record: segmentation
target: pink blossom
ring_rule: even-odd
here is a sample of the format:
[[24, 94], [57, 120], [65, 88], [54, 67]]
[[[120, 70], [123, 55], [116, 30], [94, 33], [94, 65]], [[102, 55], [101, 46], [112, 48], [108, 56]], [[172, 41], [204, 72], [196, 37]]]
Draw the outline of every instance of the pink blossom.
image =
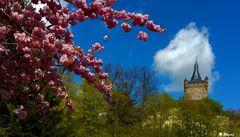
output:
[[132, 25], [133, 23], [133, 26], [139, 25], [140, 26], [144, 26], [147, 21], [149, 17], [149, 15], [145, 14], [146, 15], [132, 13], [128, 15], [131, 16], [133, 20]]
[[103, 39], [106, 40], [110, 39], [109, 38], [109, 36], [108, 35], [104, 35]]
[[15, 41], [22, 44], [26, 44], [30, 42], [31, 42], [32, 38], [31, 37], [26, 35], [26, 33], [22, 32], [24, 33], [15, 32], [14, 35]]
[[64, 63], [68, 61], [68, 58], [66, 54], [65, 54], [62, 56], [61, 57], [59, 60], [60, 62], [64, 64]]
[[42, 106], [45, 110], [45, 108], [49, 108], [50, 105], [48, 101], [44, 101], [42, 102]]
[[34, 27], [33, 32], [32, 30], [32, 35], [40, 38], [44, 35], [44, 31], [40, 28], [38, 27]]
[[75, 108], [74, 107], [71, 101], [67, 101], [69, 102], [66, 102], [66, 106], [71, 110]]
[[0, 52], [5, 52], [7, 50], [4, 46], [0, 44]]
[[93, 10], [98, 11], [104, 7], [103, 2], [99, 1], [96, 1], [90, 4], [90, 8]]
[[[116, 12], [115, 15], [116, 19], [123, 19], [127, 17], [128, 17], [128, 16], [125, 10], [121, 10], [123, 11], [114, 11]], [[130, 17], [129, 18], [130, 20]]]
[[2, 99], [6, 101], [9, 101], [11, 99], [12, 95], [11, 96], [10, 92], [2, 90], [0, 90], [1, 96]]
[[[82, 9], [78, 9], [75, 13], [76, 19], [77, 19], [81, 22], [85, 21], [87, 18], [84, 14], [84, 11]], [[74, 15], [74, 14], [73, 13], [73, 15]]]
[[105, 23], [107, 23], [107, 27], [110, 28], [114, 28], [118, 23], [118, 21], [114, 19], [115, 20], [110, 20]]
[[130, 32], [131, 28], [131, 26], [130, 25], [126, 23], [122, 23], [121, 25], [122, 29], [126, 32]]
[[45, 98], [43, 94], [38, 93], [38, 100], [40, 104], [38, 106], [38, 111], [42, 110], [40, 109], [45, 109], [49, 107], [50, 105], [48, 101], [45, 101]]
[[45, 98], [43, 94], [39, 93], [38, 94], [38, 98], [40, 101], [44, 101]]
[[107, 6], [111, 6], [113, 4], [117, 2], [117, 0], [106, 0], [106, 4]]
[[58, 92], [58, 96], [63, 99], [65, 99], [69, 96], [68, 95], [66, 92], [63, 91], [59, 93]]
[[24, 47], [22, 50], [25, 52], [30, 52], [32, 50], [28, 47]]
[[142, 31], [140, 31], [137, 37], [137, 38], [141, 40], [146, 41], [148, 40], [148, 34]]
[[39, 91], [41, 87], [40, 86], [39, 84], [35, 84], [34, 87], [37, 91]]
[[149, 21], [146, 23], [146, 27], [151, 31], [156, 32], [163, 32], [166, 30], [162, 28], [161, 29], [160, 25], [153, 24], [155, 23], [153, 21]]
[[108, 77], [108, 73], [99, 73], [98, 75], [100, 79], [107, 79]]
[[12, 111], [18, 116], [18, 118], [23, 120], [24, 119], [27, 117], [27, 112], [23, 110], [24, 108], [22, 104], [20, 107], [21, 108], [16, 108]]
[[49, 86], [54, 86], [55, 84], [56, 83], [52, 80], [51, 79], [48, 83]]
[[29, 92], [30, 88], [26, 86], [26, 87], [23, 88], [24, 93], [25, 92]]
[[36, 68], [34, 72], [36, 75], [36, 77], [44, 77], [45, 74], [44, 73], [39, 67], [37, 70]]
[[11, 12], [11, 15], [14, 21], [16, 21], [18, 23], [22, 23], [24, 16], [23, 14], [19, 14], [18, 12]]
[[24, 58], [29, 59], [31, 59], [31, 55], [29, 54], [24, 54]]
[[96, 43], [92, 45], [92, 50], [95, 50], [93, 51], [98, 50], [96, 51], [101, 52], [104, 48], [101, 44], [97, 43]]
[[10, 30], [5, 26], [0, 26], [0, 40], [5, 39], [6, 35]]
[[64, 55], [60, 57], [59, 61], [65, 66], [67, 66], [74, 62], [75, 58], [73, 57], [68, 57], [65, 53]]

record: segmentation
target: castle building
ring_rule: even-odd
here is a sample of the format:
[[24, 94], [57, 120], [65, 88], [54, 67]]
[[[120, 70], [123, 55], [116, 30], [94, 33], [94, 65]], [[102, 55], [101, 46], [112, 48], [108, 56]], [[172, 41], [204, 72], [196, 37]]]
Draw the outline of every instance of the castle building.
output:
[[189, 82], [186, 78], [184, 81], [184, 99], [193, 100], [200, 100], [204, 98], [207, 98], [208, 96], [208, 83], [209, 81], [207, 75], [203, 81], [202, 79], [199, 72], [199, 66], [197, 60], [196, 61], [194, 66], [194, 70], [190, 81]]

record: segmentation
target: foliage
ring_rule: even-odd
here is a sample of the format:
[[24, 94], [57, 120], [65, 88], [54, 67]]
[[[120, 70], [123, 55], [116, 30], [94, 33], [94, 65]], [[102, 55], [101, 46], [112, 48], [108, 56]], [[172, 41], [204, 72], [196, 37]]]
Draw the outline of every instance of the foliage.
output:
[[228, 110], [224, 113], [226, 113], [226, 117], [227, 115], [229, 119], [229, 124], [227, 132], [231, 133], [235, 133], [236, 135], [240, 135], [240, 111]]
[[107, 127], [109, 130], [109, 134], [112, 136], [128, 136], [132, 131], [132, 127], [141, 120], [140, 117], [138, 117], [137, 109], [132, 105], [130, 100], [128, 96], [127, 96], [122, 92], [114, 91], [113, 101], [109, 107], [109, 109], [107, 113], [107, 116], [108, 120]]
[[66, 109], [65, 110], [64, 103], [54, 109], [63, 109], [62, 121], [56, 126], [56, 132], [55, 136], [91, 136], [104, 134], [106, 129], [105, 130], [104, 125], [106, 125], [106, 121], [105, 114], [108, 108], [107, 102], [106, 102], [101, 94], [93, 87], [85, 82], [83, 82], [78, 90], [80, 91], [77, 95], [73, 94], [70, 94], [74, 105], [75, 109], [74, 109], [70, 111]]
[[[0, 129], [0, 136], [42, 136], [63, 137], [67, 136], [72, 137], [86, 137], [90, 136], [103, 137], [156, 137], [206, 137], [204, 136], [213, 137], [218, 136], [219, 133], [228, 133], [237, 136], [239, 135], [239, 112], [233, 111], [223, 111], [221, 104], [211, 99], [207, 99], [196, 102], [197, 101], [182, 100], [178, 101], [173, 99], [172, 97], [165, 93], [157, 93], [149, 95], [146, 100], [145, 106], [143, 109], [140, 104], [137, 106], [131, 103], [130, 98], [122, 91], [114, 90], [114, 92], [111, 105], [106, 102], [104, 97], [93, 85], [89, 85], [85, 80], [82, 83], [74, 88], [75, 93], [70, 93], [69, 95], [72, 99], [75, 109], [70, 109], [65, 108], [66, 100], [59, 100], [55, 103], [59, 104], [51, 108], [45, 116], [45, 120], [38, 121], [41, 117], [33, 107], [31, 112], [27, 118], [23, 120], [18, 119], [12, 110], [15, 107], [1, 103], [1, 110], [0, 121], [2, 126]], [[74, 85], [77, 83], [71, 82], [65, 84]]]
[[[75, 97], [81, 100], [88, 98], [84, 105], [82, 101], [74, 102], [74, 105], [83, 107], [93, 103], [95, 107], [91, 111], [88, 109], [84, 109], [85, 111], [74, 113], [67, 111], [67, 115], [63, 117], [65, 119], [58, 125], [57, 136], [82, 136], [101, 136], [106, 137], [110, 136], [119, 137], [129, 137], [133, 136], [144, 137], [190, 137], [194, 136], [199, 137], [206, 137], [204, 136], [213, 137], [218, 136], [219, 133], [231, 133], [236, 136], [239, 135], [239, 129], [237, 125], [239, 120], [238, 113], [228, 112], [224, 112], [221, 104], [211, 99], [206, 99], [198, 101], [183, 100], [177, 101], [167, 94], [165, 93], [156, 93], [148, 96], [144, 108], [134, 105], [126, 94], [122, 91], [114, 91], [112, 103], [110, 104], [103, 104], [100, 102], [104, 101], [103, 96], [97, 92], [88, 92], [95, 90], [92, 86], [87, 85], [84, 82], [81, 86], [79, 94]], [[94, 104], [98, 101], [101, 105]], [[231, 121], [236, 123], [230, 125]], [[83, 119], [84, 114], [88, 114]], [[77, 110], [81, 110], [79, 107]]]
[[64, 108], [64, 104], [62, 104], [54, 109], [63, 109], [64, 113], [62, 117], [62, 121], [57, 125], [55, 130], [56, 132], [56, 136], [113, 136], [117, 134], [122, 134], [126, 133], [126, 129], [131, 126], [137, 122], [137, 116], [136, 109], [131, 104], [128, 97], [123, 94], [124, 93], [118, 92], [114, 92], [113, 98], [111, 104], [107, 104], [104, 99], [101, 93], [97, 92], [95, 88], [85, 82], [84, 82], [79, 89], [80, 92], [76, 95], [72, 93], [72, 99], [75, 109], [70, 111]]

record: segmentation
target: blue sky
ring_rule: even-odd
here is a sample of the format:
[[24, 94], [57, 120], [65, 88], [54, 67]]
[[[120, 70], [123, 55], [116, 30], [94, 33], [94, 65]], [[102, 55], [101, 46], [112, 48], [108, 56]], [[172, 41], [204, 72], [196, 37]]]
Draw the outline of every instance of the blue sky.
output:
[[[150, 39], [146, 42], [140, 41], [136, 39], [137, 34], [139, 30], [146, 30], [145, 28], [135, 27], [131, 33], [125, 33], [118, 27], [110, 30], [106, 29], [105, 24], [97, 20], [90, 20], [84, 23], [80, 23], [75, 27], [71, 28], [75, 35], [74, 39], [76, 44], [87, 50], [93, 43], [98, 42], [103, 43], [105, 49], [98, 57], [102, 58], [104, 63], [118, 64], [125, 67], [138, 66], [145, 66], [150, 68], [154, 68], [154, 57], [158, 51], [162, 50], [169, 46], [170, 41], [174, 40], [180, 30], [186, 30], [190, 23], [194, 23], [194, 29], [201, 35], [206, 29], [208, 34], [204, 35], [203, 39], [206, 40], [211, 52], [214, 56], [212, 56], [213, 62], [210, 62], [211, 67], [205, 69], [211, 71], [209, 73], [219, 75], [211, 77], [218, 79], [211, 88], [210, 97], [222, 103], [226, 109], [240, 109], [240, 88], [239, 84], [240, 80], [240, 63], [238, 55], [240, 50], [239, 34], [240, 30], [240, 1], [236, 0], [222, 0], [218, 1], [208, 0], [131, 0], [118, 0], [117, 4], [113, 6], [118, 10], [125, 9], [128, 11], [146, 13], [150, 14], [150, 18], [156, 22], [167, 28], [167, 32], [163, 34], [157, 33], [149, 33]], [[164, 85], [171, 83], [173, 74], [168, 74], [164, 75], [159, 75], [161, 82], [159, 85], [159, 91], [165, 91]], [[167, 92], [177, 99], [183, 95], [183, 90]], [[200, 73], [201, 71], [201, 62], [202, 64], [202, 70], [205, 70], [204, 58], [200, 58]], [[110, 36], [109, 41], [105, 42], [101, 38], [106, 34]], [[205, 54], [198, 52], [205, 52], [203, 49], [193, 53], [204, 55]], [[192, 67], [190, 73], [182, 79], [191, 77], [192, 71]], [[191, 58], [192, 57], [197, 55], [190, 54]], [[162, 58], [167, 60], [170, 58], [166, 57]], [[176, 62], [180, 61], [180, 57], [178, 61], [176, 58]], [[185, 61], [182, 57], [181, 61]], [[186, 47], [189, 44], [185, 44]]]

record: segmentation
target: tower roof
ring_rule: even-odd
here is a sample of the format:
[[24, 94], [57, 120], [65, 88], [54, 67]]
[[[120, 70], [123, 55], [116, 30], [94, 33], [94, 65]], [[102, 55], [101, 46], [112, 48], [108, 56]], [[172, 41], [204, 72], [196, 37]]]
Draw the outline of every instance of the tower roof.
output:
[[192, 83], [197, 83], [202, 82], [202, 81], [199, 71], [199, 66], [197, 60], [197, 58], [194, 66], [194, 70], [190, 81]]

